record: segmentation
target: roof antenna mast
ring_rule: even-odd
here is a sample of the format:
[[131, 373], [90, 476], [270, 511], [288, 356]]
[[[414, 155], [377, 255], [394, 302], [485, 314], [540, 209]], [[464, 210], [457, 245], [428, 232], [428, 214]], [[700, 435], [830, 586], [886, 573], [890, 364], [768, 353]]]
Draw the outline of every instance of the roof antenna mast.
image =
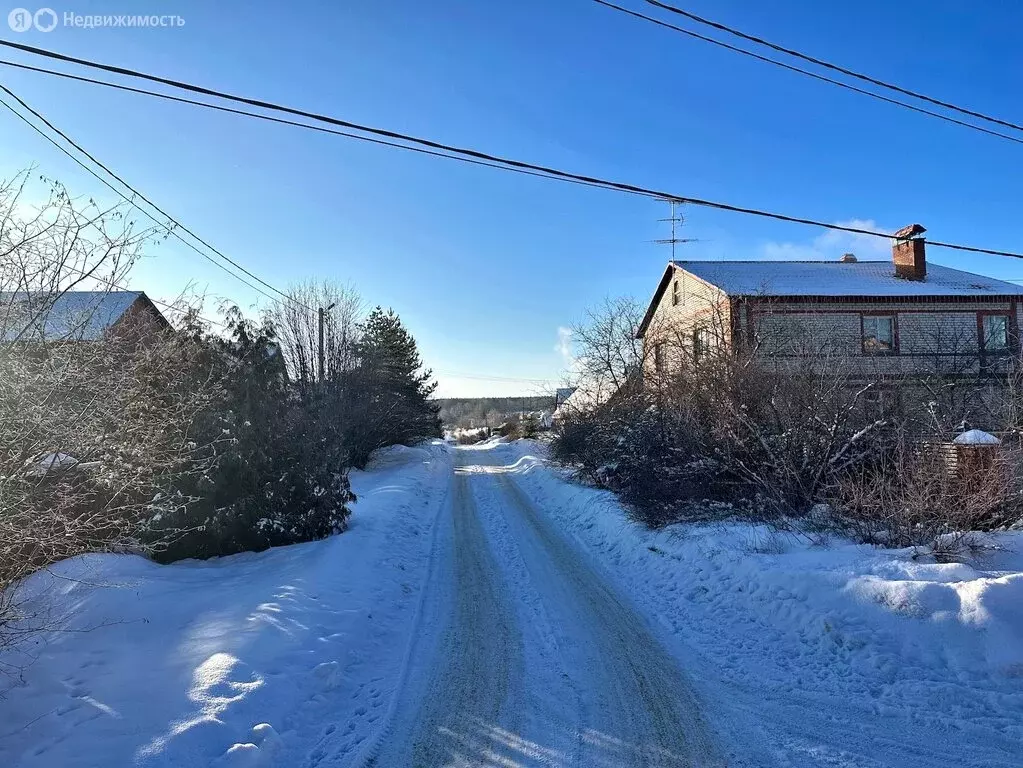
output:
[[658, 219], [659, 222], [669, 222], [671, 227], [671, 237], [666, 239], [658, 239], [652, 242], [659, 244], [670, 244], [671, 248], [671, 260], [675, 260], [677, 244], [692, 242], [696, 242], [695, 238], [682, 238], [678, 237], [679, 231], [685, 220], [680, 210], [681, 202], [675, 199], [669, 199], [670, 209], [671, 213], [669, 218]]

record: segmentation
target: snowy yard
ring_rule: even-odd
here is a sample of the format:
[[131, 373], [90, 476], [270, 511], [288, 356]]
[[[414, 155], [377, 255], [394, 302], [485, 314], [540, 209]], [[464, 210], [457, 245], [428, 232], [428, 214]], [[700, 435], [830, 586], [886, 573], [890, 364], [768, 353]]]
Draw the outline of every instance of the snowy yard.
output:
[[163, 567], [133, 556], [91, 556], [68, 561], [32, 579], [31, 588], [73, 617], [68, 633], [55, 633], [30, 646], [27, 654], [4, 654], [4, 667], [25, 665], [22, 681], [4, 679], [0, 713], [0, 766], [246, 766], [302, 764], [294, 755], [313, 760], [322, 741], [338, 752], [353, 748], [375, 729], [393, 694], [428, 561], [431, 531], [450, 470], [450, 456], [443, 445], [411, 449], [398, 447], [381, 452], [367, 472], [352, 472], [352, 485], [359, 497], [348, 533], [325, 540], [203, 562], [187, 561]]
[[69, 632], [52, 633], [0, 658], [8, 672], [0, 702], [0, 766], [349, 766], [456, 765], [1015, 766], [1023, 757], [1023, 533], [998, 537], [1005, 550], [976, 565], [924, 563], [908, 551], [886, 551], [834, 541], [826, 548], [745, 525], [675, 526], [653, 533], [629, 521], [610, 494], [573, 484], [543, 462], [541, 446], [521, 441], [460, 450], [442, 444], [386, 450], [351, 480], [358, 497], [348, 533], [322, 541], [208, 561], [159, 566], [131, 556], [94, 556], [68, 561], [30, 580], [28, 592], [72, 616]]

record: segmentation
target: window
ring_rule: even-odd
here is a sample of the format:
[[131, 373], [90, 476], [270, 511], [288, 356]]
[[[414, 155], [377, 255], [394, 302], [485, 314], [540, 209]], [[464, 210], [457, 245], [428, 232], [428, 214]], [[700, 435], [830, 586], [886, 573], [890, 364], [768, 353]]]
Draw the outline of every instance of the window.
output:
[[675, 306], [679, 305], [680, 301], [680, 288], [678, 279], [675, 279], [672, 284], [672, 305]]
[[981, 333], [982, 351], [986, 353], [1003, 353], [1009, 350], [1009, 319], [1007, 315], [993, 314], [986, 314], [981, 316]]
[[694, 364], [698, 364], [707, 351], [709, 338], [708, 330], [702, 327], [698, 327], [693, 330], [693, 358]]
[[888, 354], [896, 351], [895, 332], [895, 315], [862, 315], [862, 347], [864, 354]]
[[663, 343], [658, 343], [654, 345], [654, 365], [655, 371], [660, 372], [663, 370]]

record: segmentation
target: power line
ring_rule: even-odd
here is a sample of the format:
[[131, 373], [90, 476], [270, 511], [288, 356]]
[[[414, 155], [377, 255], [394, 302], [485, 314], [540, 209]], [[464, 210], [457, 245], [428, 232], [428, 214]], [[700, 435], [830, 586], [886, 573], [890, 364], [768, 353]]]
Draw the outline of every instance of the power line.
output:
[[[165, 308], [182, 314], [186, 314], [190, 311], [174, 305], [151, 297], [147, 293], [147, 298], [154, 303]], [[219, 327], [225, 330], [230, 330], [228, 325], [219, 321], [197, 314], [197, 317], [205, 322]], [[122, 290], [132, 290], [128, 288], [108, 280], [108, 284]]]
[[899, 86], [849, 69], [780, 45], [697, 15], [678, 7], [656, 0], [645, 0], [648, 4], [682, 16], [692, 21], [715, 29], [830, 70], [938, 106], [1008, 128], [1023, 131], [1023, 125], [1004, 120]]
[[[389, 130], [376, 128], [329, 116], [247, 97], [239, 96], [193, 84], [79, 58], [9, 41], [0, 40], [0, 44], [50, 58], [112, 73], [150, 81], [192, 92], [302, 117], [394, 140], [410, 142], [439, 152], [451, 153], [487, 164], [497, 164], [522, 171], [560, 177], [564, 180], [666, 199], [672, 196], [629, 185], [565, 172], [552, 168], [493, 155], [468, 148], [462, 148]], [[165, 98], [166, 95], [142, 89], [130, 89], [138, 93]], [[233, 111], [203, 102], [187, 101], [193, 104], [226, 111]], [[370, 140], [366, 137], [342, 134], [350, 138]], [[311, 126], [288, 122], [288, 124], [319, 130]], [[240, 111], [235, 113], [258, 117], [256, 114]], [[100, 81], [86, 80], [113, 87], [119, 87]], [[399, 144], [399, 148], [414, 149]]]
[[[525, 169], [513, 168], [490, 162], [452, 155], [441, 152], [371, 137], [254, 112], [172, 95], [156, 91], [134, 87], [12, 61], [0, 59], [0, 65], [8, 66], [24, 70], [133, 93], [236, 115], [250, 117], [269, 122], [362, 141], [379, 145], [406, 150], [431, 156], [453, 159], [472, 164], [505, 170], [542, 178], [550, 178], [547, 174]], [[602, 188], [607, 188], [601, 184], [565, 179], [581, 185]]]
[[[85, 149], [7, 87], [0, 83], [0, 89], [86, 157], [164, 217], [229, 263], [281, 296], [312, 311], [310, 307], [305, 305], [276, 288], [221, 252], [169, 214], [136, 189]], [[5, 101], [0, 98], [0, 103], [38, 133], [124, 200], [148, 217], [157, 225], [163, 226], [159, 221], [69, 152]], [[207, 260], [250, 288], [275, 302], [280, 300], [245, 280], [185, 239], [174, 229], [169, 229], [170, 234]]]
[[[878, 231], [832, 223], [682, 195], [624, 182], [609, 180], [451, 145], [386, 129], [373, 127], [333, 117], [247, 97], [239, 96], [146, 73], [69, 56], [17, 43], [0, 40], [0, 44], [75, 64], [159, 83], [185, 90], [274, 111], [282, 112], [386, 138], [387, 142], [364, 136], [342, 133], [348, 138], [373, 142], [411, 151], [420, 151], [426, 146], [434, 156], [485, 165], [572, 183], [580, 183], [621, 192], [786, 222], [887, 239], [895, 239], [893, 235]], [[1023, 253], [953, 244], [928, 240], [929, 245], [964, 251], [1023, 259]], [[264, 116], [239, 110], [231, 110], [211, 104], [188, 100], [195, 105], [269, 119]], [[165, 94], [139, 89], [131, 89], [137, 92], [168, 99]], [[320, 127], [286, 121], [292, 125], [318, 131]]]
[[717, 46], [829, 84], [925, 115], [1019, 144], [1023, 144], [1023, 138], [986, 128], [937, 112], [886, 96], [768, 57], [701, 34], [605, 0], [594, 0], [597, 4]]

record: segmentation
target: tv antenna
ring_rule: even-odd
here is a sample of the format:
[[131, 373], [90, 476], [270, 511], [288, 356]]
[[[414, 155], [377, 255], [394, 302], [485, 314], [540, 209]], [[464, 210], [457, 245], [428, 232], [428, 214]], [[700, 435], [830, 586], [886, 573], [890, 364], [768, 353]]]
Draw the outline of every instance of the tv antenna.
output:
[[696, 238], [682, 238], [678, 237], [678, 233], [685, 221], [684, 217], [680, 211], [681, 203], [675, 199], [669, 200], [671, 213], [669, 218], [658, 219], [659, 222], [669, 222], [671, 227], [671, 238], [659, 239], [652, 241], [658, 244], [671, 244], [671, 257], [674, 261], [676, 253], [676, 245], [682, 243], [697, 242]]

